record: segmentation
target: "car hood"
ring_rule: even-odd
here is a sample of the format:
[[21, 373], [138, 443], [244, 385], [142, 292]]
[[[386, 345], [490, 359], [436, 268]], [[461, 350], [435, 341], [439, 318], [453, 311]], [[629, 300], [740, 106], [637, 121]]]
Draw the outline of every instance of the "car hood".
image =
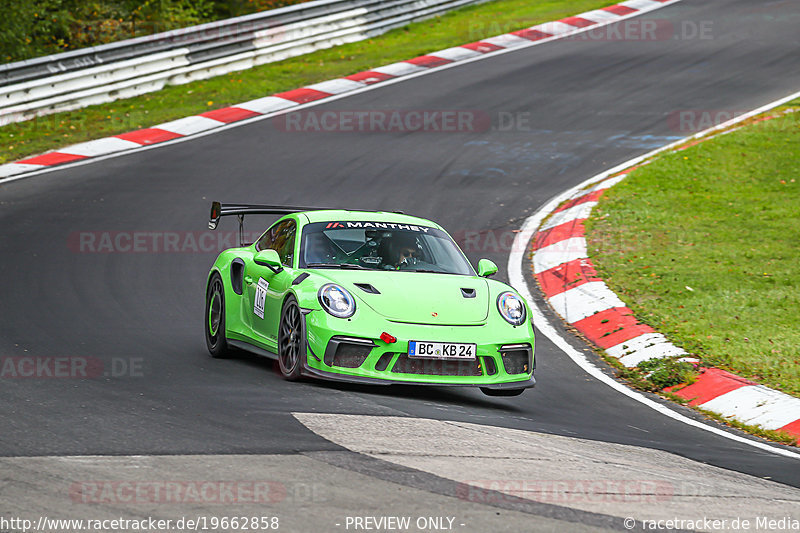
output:
[[[316, 270], [317, 273], [344, 287], [373, 310], [388, 319], [399, 322], [440, 325], [466, 325], [479, 324], [486, 321], [489, 309], [489, 293], [488, 284], [485, 279], [473, 276], [389, 271]], [[378, 292], [373, 294], [372, 289]]]

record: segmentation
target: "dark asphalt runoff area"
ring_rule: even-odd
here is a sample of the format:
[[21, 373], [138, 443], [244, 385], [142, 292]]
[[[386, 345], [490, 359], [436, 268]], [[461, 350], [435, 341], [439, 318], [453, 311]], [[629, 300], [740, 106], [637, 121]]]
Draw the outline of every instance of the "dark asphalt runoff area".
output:
[[[283, 381], [270, 362], [247, 356], [231, 360], [213, 360], [207, 354], [202, 331], [205, 281], [216, 252], [192, 252], [186, 233], [204, 233], [211, 201], [338, 206], [350, 208], [398, 210], [436, 220], [456, 236], [471, 236], [465, 248], [472, 262], [486, 256], [497, 263], [504, 280], [512, 233], [530, 213], [558, 193], [607, 168], [692, 133], [675, 125], [680, 111], [744, 112], [797, 91], [800, 86], [800, 4], [793, 1], [687, 0], [645, 16], [675, 29], [664, 40], [563, 40], [515, 51], [312, 107], [307, 111], [460, 110], [491, 117], [494, 126], [483, 131], [419, 132], [286, 132], [281, 119], [266, 119], [188, 141], [45, 174], [0, 186], [0, 355], [6, 357], [79, 357], [100, 369], [92, 379], [0, 378], [0, 455], [292, 454], [342, 450], [304, 427], [289, 413], [304, 412], [395, 415], [471, 422], [659, 449], [702, 462], [800, 487], [800, 461], [772, 454], [669, 419], [590, 378], [541, 334], [536, 338], [537, 387], [516, 398], [489, 398], [477, 390], [447, 388], [375, 387]], [[91, 252], [86, 235], [119, 234], [181, 234], [182, 252], [155, 252], [153, 237], [143, 239], [144, 252]], [[271, 219], [251, 217], [247, 229], [261, 231]], [[218, 232], [235, 232], [235, 220], [224, 220]]]

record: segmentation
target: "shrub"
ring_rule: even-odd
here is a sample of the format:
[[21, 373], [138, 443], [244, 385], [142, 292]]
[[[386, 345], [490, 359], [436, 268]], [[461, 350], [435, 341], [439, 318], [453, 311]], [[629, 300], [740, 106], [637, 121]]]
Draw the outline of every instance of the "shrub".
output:
[[228, 18], [303, 2], [308, 0], [59, 0], [0, 0], [0, 51], [0, 62], [12, 62], [73, 49], [78, 49]]
[[654, 385], [655, 390], [660, 390], [664, 388], [681, 384], [694, 382], [696, 375], [695, 367], [692, 363], [681, 361], [675, 358], [654, 358], [642, 362], [637, 365], [637, 369], [645, 374], [645, 378]]

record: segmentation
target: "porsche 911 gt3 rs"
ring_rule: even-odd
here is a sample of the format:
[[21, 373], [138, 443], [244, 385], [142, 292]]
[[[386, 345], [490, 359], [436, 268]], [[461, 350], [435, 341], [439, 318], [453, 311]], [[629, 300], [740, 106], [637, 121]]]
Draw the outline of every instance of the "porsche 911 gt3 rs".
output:
[[238, 348], [276, 359], [282, 376], [291, 381], [303, 376], [375, 384], [408, 384], [480, 387], [487, 395], [513, 396], [534, 385], [534, 334], [527, 303], [511, 286], [488, 278], [498, 270], [490, 260], [480, 259], [475, 270], [449, 234], [435, 222], [398, 213], [250, 205], [223, 205], [214, 201], [208, 227], [215, 230], [222, 216], [238, 216], [241, 239], [245, 214], [274, 214], [283, 215], [253, 243], [222, 251], [211, 268], [206, 286], [205, 337], [210, 354], [215, 357], [225, 357]]

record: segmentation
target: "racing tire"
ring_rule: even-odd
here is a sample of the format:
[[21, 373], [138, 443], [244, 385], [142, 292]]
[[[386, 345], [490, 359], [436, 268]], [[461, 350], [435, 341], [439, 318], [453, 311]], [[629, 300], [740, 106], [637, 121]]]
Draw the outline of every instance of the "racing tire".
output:
[[303, 366], [302, 359], [307, 352], [307, 344], [304, 323], [300, 308], [294, 296], [289, 296], [283, 305], [278, 334], [278, 363], [280, 372], [283, 378], [289, 381], [295, 381], [300, 379]]
[[229, 357], [231, 353], [231, 349], [228, 344], [225, 335], [225, 300], [224, 285], [222, 279], [219, 274], [215, 272], [211, 277], [207, 289], [206, 295], [205, 318], [204, 325], [206, 344], [212, 358], [224, 358]]
[[495, 397], [510, 397], [517, 396], [523, 393], [525, 389], [524, 388], [514, 389], [494, 389], [486, 387], [481, 387], [481, 390], [485, 395]]

